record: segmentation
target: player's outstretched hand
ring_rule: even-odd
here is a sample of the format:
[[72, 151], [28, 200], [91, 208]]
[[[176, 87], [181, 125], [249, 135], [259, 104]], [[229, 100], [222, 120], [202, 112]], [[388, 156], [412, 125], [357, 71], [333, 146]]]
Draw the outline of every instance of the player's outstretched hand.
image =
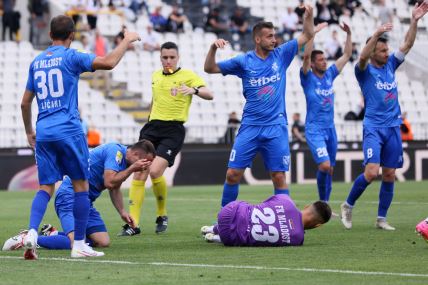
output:
[[427, 2], [426, 0], [421, 3], [416, 3], [413, 10], [412, 11], [412, 18], [417, 21], [425, 15], [428, 11], [428, 0]]
[[216, 48], [216, 49], [218, 48], [223, 49], [227, 44], [228, 46], [229, 42], [225, 40], [220, 38], [215, 41], [214, 42], [211, 46], [212, 48]]
[[341, 29], [348, 34], [351, 34], [351, 30], [349, 26], [348, 24], [347, 26], [347, 24], [343, 22], [340, 26]]
[[375, 35], [380, 36], [384, 33], [387, 32], [391, 31], [393, 28], [393, 24], [391, 23], [387, 23], [382, 25], [376, 30]]
[[33, 133], [27, 134], [27, 139], [29, 144], [31, 148], [35, 149], [36, 141], [36, 136], [35, 132], [31, 132]]
[[124, 29], [124, 39], [128, 41], [130, 43], [131, 43], [138, 40], [139, 41], [141, 41], [141, 39], [138, 33], [134, 32], [130, 32], [126, 29]]
[[317, 33], [319, 32], [328, 26], [328, 23], [326, 22], [322, 22], [324, 23], [317, 24], [314, 28], [314, 32]]
[[182, 94], [183, 95], [191, 95], [195, 94], [195, 89], [191, 87], [189, 87], [184, 84], [182, 84], [178, 89], [177, 87], [178, 92]]

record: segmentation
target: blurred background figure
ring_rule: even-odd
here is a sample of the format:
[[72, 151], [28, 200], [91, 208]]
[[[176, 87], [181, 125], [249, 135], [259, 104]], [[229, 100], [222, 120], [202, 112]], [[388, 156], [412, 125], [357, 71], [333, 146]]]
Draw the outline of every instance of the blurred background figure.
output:
[[415, 138], [414, 137], [411, 125], [408, 119], [407, 118], [407, 112], [403, 112], [402, 115], [402, 123], [400, 126], [401, 135], [402, 141], [411, 141]]
[[293, 115], [292, 134], [292, 142], [306, 142], [305, 133], [305, 126], [303, 122], [301, 121], [300, 117], [300, 113], [294, 113]]
[[224, 143], [227, 144], [233, 144], [234, 142], [237, 131], [239, 128], [241, 122], [238, 118], [237, 113], [234, 111], [230, 113], [229, 116], [227, 124], [227, 128], [224, 137]]

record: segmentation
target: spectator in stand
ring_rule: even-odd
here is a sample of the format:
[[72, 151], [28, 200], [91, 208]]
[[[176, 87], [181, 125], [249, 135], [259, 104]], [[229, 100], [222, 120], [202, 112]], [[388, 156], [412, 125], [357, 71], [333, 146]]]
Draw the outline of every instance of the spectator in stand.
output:
[[108, 53], [108, 43], [107, 39], [102, 36], [98, 29], [97, 29], [95, 33], [95, 36], [94, 47], [93, 51], [96, 56], [103, 57]]
[[353, 62], [357, 60], [359, 56], [359, 52], [357, 47], [357, 43], [353, 42], [355, 43], [352, 43], [352, 54], [350, 60], [350, 62]]
[[108, 5], [111, 10], [117, 10], [123, 15], [124, 15], [127, 20], [134, 22], [137, 20], [136, 14], [130, 9], [132, 0], [110, 0]]
[[385, 0], [378, 0], [378, 5], [377, 3], [378, 9], [378, 15], [377, 20], [381, 23], [377, 23], [381, 25], [388, 23], [393, 23], [393, 18], [394, 14], [392, 9], [386, 6]]
[[187, 16], [183, 14], [180, 10], [181, 10], [178, 5], [174, 5], [173, 7], [172, 5], [172, 11], [169, 16], [167, 20], [167, 30], [176, 33], [183, 33], [184, 31], [184, 23], [188, 21], [188, 20]]
[[237, 113], [234, 111], [229, 114], [229, 118], [227, 124], [227, 128], [224, 136], [224, 140], [225, 144], [234, 144], [236, 133], [239, 127], [241, 122], [238, 118]]
[[230, 19], [230, 25], [232, 34], [233, 33], [237, 33], [241, 35], [244, 35], [251, 32], [247, 18], [242, 7], [237, 6], [236, 8], [235, 6], [234, 12]]
[[35, 48], [39, 48], [40, 44], [41, 44], [40, 39], [44, 31], [43, 29], [47, 27], [47, 22], [45, 19], [45, 14], [48, 10], [48, 2], [45, 0], [30, 0], [28, 4], [28, 9], [31, 15], [30, 20], [30, 31], [29, 40]]
[[88, 35], [82, 34], [80, 38], [80, 41], [82, 46], [82, 50], [86, 51], [87, 52], [93, 52], [93, 46], [90, 41]]
[[337, 19], [335, 14], [332, 12], [331, 5], [328, 4], [328, 0], [321, 0], [321, 2], [319, 1], [316, 2], [317, 14], [315, 18], [315, 24], [326, 22], [330, 25], [331, 24], [338, 24], [338, 19]]
[[296, 32], [298, 27], [299, 19], [298, 15], [293, 11], [292, 7], [287, 7], [287, 11], [283, 16], [281, 20], [282, 29], [282, 33], [288, 35], [288, 40], [289, 40], [293, 39], [293, 36], [295, 32]]
[[153, 28], [151, 25], [147, 25], [146, 30], [146, 32], [142, 37], [143, 50], [152, 52], [155, 51], [159, 51], [160, 49], [160, 45], [157, 38], [155, 33], [153, 32]]
[[137, 18], [138, 16], [138, 15], [142, 14], [142, 10], [146, 11], [147, 16], [150, 16], [149, 7], [146, 0], [131, 0], [131, 3], [129, 7], [134, 13]]
[[402, 141], [412, 141], [414, 138], [412, 128], [410, 123], [408, 119], [407, 118], [407, 112], [403, 112], [402, 115], [402, 123], [400, 126], [401, 135]]
[[99, 146], [101, 143], [101, 133], [96, 129], [94, 125], [90, 125], [90, 126], [87, 133], [88, 146], [91, 148], [93, 148]]
[[96, 29], [97, 19], [97, 14], [99, 11], [101, 7], [101, 1], [99, 0], [87, 0], [86, 9], [87, 16], [87, 20], [89, 27], [90, 30], [92, 30]]
[[157, 6], [154, 11], [149, 17], [155, 31], [160, 32], [165, 32], [167, 28], [167, 19], [161, 14], [162, 8], [162, 6]]
[[[3, 0], [2, 2], [3, 6], [2, 25], [2, 40], [5, 41], [6, 39], [6, 29], [9, 29], [9, 40], [13, 41], [14, 39], [13, 35], [14, 31], [14, 28], [16, 20], [17, 15], [14, 11], [15, 0]], [[18, 19], [18, 24], [19, 22], [19, 17]]]
[[223, 20], [220, 16], [220, 9], [216, 7], [216, 8], [211, 9], [208, 14], [207, 21], [205, 25], [206, 29], [206, 31], [215, 33], [218, 35], [217, 36], [222, 33], [228, 33], [229, 30], [227, 22]]
[[300, 113], [294, 113], [293, 116], [292, 135], [292, 141], [295, 142], [306, 142], [305, 133], [305, 127], [304, 123], [300, 120]]
[[338, 39], [338, 34], [336, 30], [334, 30], [331, 37], [325, 43], [324, 47], [326, 55], [328, 60], [336, 60], [340, 57], [341, 57], [343, 53], [342, 50], [341, 45]]

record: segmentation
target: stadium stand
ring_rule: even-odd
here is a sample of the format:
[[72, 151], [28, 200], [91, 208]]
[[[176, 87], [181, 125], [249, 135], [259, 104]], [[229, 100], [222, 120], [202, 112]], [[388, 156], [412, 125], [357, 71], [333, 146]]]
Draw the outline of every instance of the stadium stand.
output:
[[[79, 87], [80, 96], [79, 100], [84, 119], [101, 131], [103, 142], [117, 140], [123, 143], [130, 143], [134, 141], [141, 127], [136, 121], [144, 123], [144, 118], [151, 101], [151, 73], [160, 68], [159, 51], [147, 52], [139, 46], [133, 51], [128, 51], [121, 63], [109, 74], [115, 86], [121, 86], [124, 92], [116, 92], [92, 89], [89, 82], [82, 81]], [[204, 1], [181, 1], [185, 12], [194, 28], [186, 27], [184, 33], [158, 33], [159, 42], [174, 41], [180, 46], [181, 66], [192, 69], [203, 77], [214, 92], [215, 100], [207, 103], [194, 97], [189, 119], [186, 124], [187, 132], [186, 142], [217, 143], [226, 132], [228, 113], [235, 111], [241, 116], [244, 103], [241, 84], [238, 78], [204, 74], [203, 67], [206, 53], [210, 45], [216, 38], [216, 34], [205, 32], [202, 28], [207, 12], [207, 7], [201, 4]], [[0, 87], [2, 91], [0, 95], [0, 147], [22, 147], [27, 145], [20, 115], [20, 101], [27, 77], [28, 65], [37, 53], [28, 42], [17, 43], [11, 42], [0, 42]], [[408, 56], [405, 64], [397, 74], [402, 111], [407, 111], [414, 130], [415, 139], [428, 139], [428, 121], [425, 115], [428, 111], [428, 94], [426, 82], [419, 78], [426, 78], [428, 73], [427, 64], [428, 56], [422, 52], [428, 47], [428, 17], [421, 23], [416, 47]], [[353, 64], [347, 64], [335, 83], [336, 100], [335, 105], [335, 119], [339, 141], [360, 141], [362, 137], [362, 123], [358, 121], [344, 121], [345, 114], [354, 108], [361, 100], [360, 90], [353, 71]], [[281, 14], [288, 6], [298, 6], [298, 0], [283, 1], [277, 0], [238, 0], [226, 2], [243, 6], [253, 19], [263, 18], [278, 25]], [[300, 60], [296, 58], [288, 69], [286, 102], [289, 122], [293, 113], [298, 112], [304, 117], [306, 113], [306, 106], [299, 80]], [[101, 33], [110, 39], [120, 31], [123, 24], [142, 33], [149, 23], [148, 16], [144, 14], [139, 16], [136, 22], [130, 22], [122, 15], [103, 11], [98, 16], [98, 26]], [[369, 14], [357, 10], [351, 20], [353, 39], [359, 48], [376, 26], [376, 7], [369, 1], [362, 1], [365, 9]], [[391, 38], [391, 47], [396, 48], [408, 26], [406, 22], [411, 12], [407, 2], [403, 0], [389, 0], [386, 4], [397, 10], [395, 31]], [[240, 48], [245, 45], [238, 39], [232, 39], [232, 46], [218, 53], [218, 59], [230, 58], [242, 52]], [[338, 30], [338, 26], [332, 25], [318, 34], [314, 46], [322, 48], [332, 30]], [[150, 9], [163, 4], [162, 12], [166, 17], [171, 10], [171, 1], [150, 1]], [[68, 0], [53, 1], [64, 12], [70, 8]], [[339, 32], [340, 40], [344, 42], [344, 35]], [[130, 114], [141, 117], [134, 120]], [[132, 100], [139, 101], [132, 105]]]

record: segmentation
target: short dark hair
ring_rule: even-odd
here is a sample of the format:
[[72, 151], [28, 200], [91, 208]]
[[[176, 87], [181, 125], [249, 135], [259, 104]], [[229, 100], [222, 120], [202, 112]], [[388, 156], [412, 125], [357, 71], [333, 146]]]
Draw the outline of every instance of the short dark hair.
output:
[[53, 40], [63, 40], [63, 41], [68, 39], [71, 33], [75, 32], [75, 26], [74, 22], [72, 18], [64, 15], [60, 15], [55, 17], [51, 20], [50, 27], [51, 36]]
[[160, 49], [162, 50], [163, 49], [173, 49], [177, 50], [178, 53], [178, 47], [176, 43], [172, 42], [166, 42], [162, 44]]
[[316, 58], [316, 56], [322, 54], [320, 55], [324, 54], [324, 52], [320, 50], [313, 50], [311, 54], [311, 62], [314, 62]]
[[317, 201], [311, 205], [313, 206], [316, 216], [317, 214], [317, 222], [321, 224], [327, 223], [330, 219], [332, 214], [332, 211], [328, 203], [327, 203], [323, 201]]
[[274, 29], [274, 26], [272, 22], [268, 22], [262, 21], [260, 22], [259, 22], [253, 27], [252, 34], [253, 39], [254, 41], [255, 37], [259, 35], [262, 29], [266, 28], [269, 29]]
[[[377, 45], [377, 42], [381, 42], [386, 44], [388, 41], [388, 39], [386, 37], [382, 36], [381, 37], [380, 36], [376, 42]], [[372, 37], [369, 37], [368, 39], [367, 37], [366, 44], [370, 41]]]
[[156, 150], [153, 144], [149, 141], [145, 139], [142, 139], [130, 147], [131, 150], [140, 150], [146, 153], [147, 154], [152, 154], [154, 158], [156, 155]]

